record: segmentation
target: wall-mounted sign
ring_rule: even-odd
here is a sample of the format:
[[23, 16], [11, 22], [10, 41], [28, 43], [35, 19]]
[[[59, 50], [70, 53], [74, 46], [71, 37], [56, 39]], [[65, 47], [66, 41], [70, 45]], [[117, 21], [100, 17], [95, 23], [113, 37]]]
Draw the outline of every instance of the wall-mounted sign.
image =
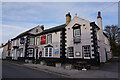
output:
[[76, 52], [76, 56], [81, 56], [81, 53], [80, 52]]
[[46, 35], [42, 36], [41, 35], [40, 41], [41, 46], [42, 44], [46, 44]]
[[20, 40], [20, 44], [24, 44], [25, 40], [26, 39], [22, 38]]
[[59, 55], [59, 51], [55, 51], [54, 54], [55, 55]]

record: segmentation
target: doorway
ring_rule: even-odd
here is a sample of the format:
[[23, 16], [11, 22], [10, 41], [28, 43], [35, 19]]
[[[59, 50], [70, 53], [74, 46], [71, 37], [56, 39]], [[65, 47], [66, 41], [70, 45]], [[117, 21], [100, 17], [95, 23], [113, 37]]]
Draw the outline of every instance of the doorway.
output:
[[36, 49], [36, 59], [39, 59], [38, 53], [38, 49]]

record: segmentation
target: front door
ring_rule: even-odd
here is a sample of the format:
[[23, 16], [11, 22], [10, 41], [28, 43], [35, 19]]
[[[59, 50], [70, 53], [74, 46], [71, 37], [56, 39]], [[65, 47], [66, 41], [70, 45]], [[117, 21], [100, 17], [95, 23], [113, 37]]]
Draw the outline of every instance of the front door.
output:
[[36, 59], [39, 59], [38, 53], [38, 49], [36, 49]]
[[108, 60], [108, 56], [106, 51], [106, 47], [105, 49], [106, 61]]

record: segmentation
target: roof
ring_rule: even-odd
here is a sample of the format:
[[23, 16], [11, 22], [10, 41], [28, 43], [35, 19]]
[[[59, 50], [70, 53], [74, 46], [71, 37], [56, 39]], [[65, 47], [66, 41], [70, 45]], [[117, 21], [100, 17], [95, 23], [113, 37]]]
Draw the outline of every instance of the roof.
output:
[[104, 32], [103, 33], [105, 36], [106, 37], [108, 38], [107, 34]]
[[59, 31], [67, 26], [66, 24], [63, 24], [49, 29], [47, 29], [42, 32], [37, 34], [36, 37], [38, 35], [47, 34], [48, 33], [55, 32]]
[[16, 37], [12, 39], [11, 40], [11, 41], [21, 37], [27, 35], [33, 35], [34, 37], [34, 34], [28, 33], [31, 31], [37, 27], [38, 26], [35, 27], [24, 32], [20, 34]]
[[66, 24], [62, 24], [62, 25], [57, 26], [49, 29], [43, 30], [44, 31], [35, 35], [35, 34], [28, 33], [31, 31], [37, 27], [35, 27], [33, 28], [24, 32], [20, 34], [16, 37], [12, 39], [11, 40], [11, 41], [24, 36], [26, 35], [30, 35], [34, 36], [44, 34], [57, 31], [62, 30], [60, 29], [65, 28]]
[[96, 22], [91, 22], [90, 25], [92, 25], [93, 24], [97, 29], [98, 27], [98, 31], [100, 28], [94, 23]]

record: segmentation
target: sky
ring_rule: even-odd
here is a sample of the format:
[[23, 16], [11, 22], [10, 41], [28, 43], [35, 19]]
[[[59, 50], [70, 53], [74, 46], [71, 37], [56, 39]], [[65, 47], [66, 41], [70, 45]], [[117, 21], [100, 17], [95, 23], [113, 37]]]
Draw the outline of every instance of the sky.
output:
[[91, 21], [95, 21], [96, 25], [97, 23], [97, 12], [100, 11], [101, 11], [101, 14], [103, 23], [103, 27], [107, 25], [118, 25], [118, 3], [116, 2], [2, 2], [2, 33], [0, 36], [2, 36], [2, 43], [6, 43], [9, 40], [15, 37], [21, 33], [32, 28], [37, 26], [38, 25], [44, 25], [45, 29], [46, 29], [57, 26], [58, 25], [64, 24], [66, 19], [65, 15], [69, 12], [71, 13], [72, 19], [73, 19], [76, 13], [78, 17]]

